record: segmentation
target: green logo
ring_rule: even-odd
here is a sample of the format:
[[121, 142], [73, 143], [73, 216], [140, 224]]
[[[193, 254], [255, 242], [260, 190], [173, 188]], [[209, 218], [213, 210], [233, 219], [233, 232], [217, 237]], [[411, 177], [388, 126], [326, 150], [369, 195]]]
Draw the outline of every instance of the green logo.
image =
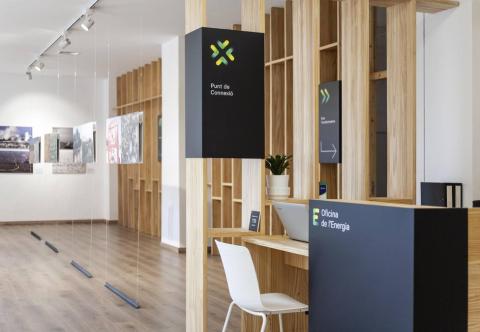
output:
[[330, 95], [328, 89], [321, 89], [320, 92], [322, 96], [321, 104], [327, 104], [330, 99]]
[[[230, 60], [230, 62], [234, 62], [235, 58], [234, 59], [233, 53], [234, 49], [231, 47], [227, 49], [228, 45], [230, 44], [229, 40], [225, 40], [224, 42], [218, 41], [217, 42], [217, 47], [215, 44], [211, 44], [210, 47], [213, 52], [211, 56], [213, 59], [217, 59], [215, 63], [216, 63], [217, 66], [224, 65], [228, 65], [228, 60]], [[220, 52], [220, 51], [223, 51], [222, 56]]]
[[313, 214], [312, 215], [313, 225], [315, 226], [319, 226], [319, 222], [318, 222], [320, 210], [319, 208], [313, 208], [312, 211]]

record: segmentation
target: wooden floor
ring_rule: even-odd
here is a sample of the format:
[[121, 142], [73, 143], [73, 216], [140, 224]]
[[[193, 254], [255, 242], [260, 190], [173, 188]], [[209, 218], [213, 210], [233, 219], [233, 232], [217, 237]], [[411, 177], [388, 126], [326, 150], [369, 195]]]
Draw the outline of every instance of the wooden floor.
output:
[[[160, 247], [159, 240], [141, 236], [137, 243], [137, 234], [116, 225], [74, 225], [57, 225], [15, 226], [0, 226], [0, 331], [141, 331], [185, 331], [185, 255], [180, 255]], [[209, 258], [209, 331], [220, 331], [228, 308], [229, 298], [222, 266], [218, 257]], [[135, 310], [119, 299], [104, 287], [106, 280], [138, 301], [143, 308]], [[94, 274], [94, 279], [87, 279], [69, 264], [73, 258]], [[32, 229], [61, 250], [56, 254], [29, 234]], [[240, 314], [237, 308], [232, 317], [229, 331], [240, 331]], [[137, 265], [137, 252], [139, 260]]]

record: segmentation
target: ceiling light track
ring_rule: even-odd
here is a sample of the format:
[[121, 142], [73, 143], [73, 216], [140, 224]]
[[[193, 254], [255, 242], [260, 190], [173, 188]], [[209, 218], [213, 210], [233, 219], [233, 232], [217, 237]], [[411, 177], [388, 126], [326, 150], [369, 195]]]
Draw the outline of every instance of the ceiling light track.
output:
[[88, 9], [69, 26], [65, 29], [63, 33], [57, 38], [40, 54], [38, 58], [33, 61], [27, 68], [26, 73], [28, 79], [31, 80], [32, 78], [32, 69], [39, 71], [44, 70], [45, 64], [41, 60], [41, 58], [47, 55], [54, 45], [57, 45], [59, 49], [57, 54], [66, 55], [78, 55], [78, 52], [68, 52], [64, 51], [67, 47], [71, 45], [71, 41], [68, 37], [68, 32], [81, 21], [80, 27], [85, 31], [89, 31], [94, 24], [93, 16], [93, 12], [95, 8], [101, 0], [95, 0], [88, 8]]

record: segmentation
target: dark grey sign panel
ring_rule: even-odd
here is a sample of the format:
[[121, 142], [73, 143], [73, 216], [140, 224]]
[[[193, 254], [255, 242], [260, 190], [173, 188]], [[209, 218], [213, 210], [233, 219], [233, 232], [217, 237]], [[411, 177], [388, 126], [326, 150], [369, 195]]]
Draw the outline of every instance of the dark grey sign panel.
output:
[[265, 158], [264, 145], [264, 34], [258, 33], [208, 28], [201, 28], [186, 35], [186, 158], [252, 158], [261, 159]]
[[376, 332], [467, 331], [468, 275], [467, 263], [468, 243], [467, 209], [420, 209], [316, 200], [311, 200], [309, 210], [310, 215], [309, 248], [309, 331], [334, 332], [356, 332], [361, 331]]
[[341, 114], [342, 110], [341, 103], [341, 81], [333, 81], [320, 84], [319, 89], [319, 136], [320, 141], [319, 146], [319, 158], [321, 163], [341, 163]]

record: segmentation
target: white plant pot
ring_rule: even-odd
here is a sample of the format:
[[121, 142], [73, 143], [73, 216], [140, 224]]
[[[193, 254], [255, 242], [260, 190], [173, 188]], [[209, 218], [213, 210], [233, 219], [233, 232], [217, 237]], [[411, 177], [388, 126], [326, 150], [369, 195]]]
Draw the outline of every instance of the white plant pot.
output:
[[289, 175], [267, 175], [267, 191], [270, 199], [287, 199], [290, 195], [290, 187], [288, 186], [289, 182]]

